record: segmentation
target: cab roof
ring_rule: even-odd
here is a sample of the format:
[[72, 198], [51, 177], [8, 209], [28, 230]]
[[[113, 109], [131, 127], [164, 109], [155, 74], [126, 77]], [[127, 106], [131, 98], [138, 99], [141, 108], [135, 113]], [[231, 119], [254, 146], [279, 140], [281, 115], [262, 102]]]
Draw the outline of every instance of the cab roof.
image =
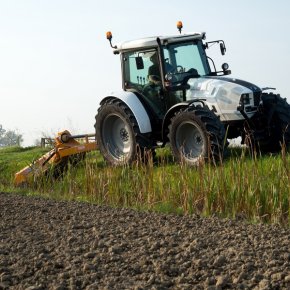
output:
[[118, 43], [114, 49], [114, 53], [117, 53], [128, 50], [132, 50], [138, 48], [150, 48], [159, 46], [157, 40], [160, 39], [161, 44], [165, 44], [170, 43], [186, 41], [188, 40], [205, 39], [205, 32], [193, 32], [195, 33], [190, 33], [177, 35], [167, 36], [157, 36], [144, 38], [135, 40], [127, 41], [120, 43]]

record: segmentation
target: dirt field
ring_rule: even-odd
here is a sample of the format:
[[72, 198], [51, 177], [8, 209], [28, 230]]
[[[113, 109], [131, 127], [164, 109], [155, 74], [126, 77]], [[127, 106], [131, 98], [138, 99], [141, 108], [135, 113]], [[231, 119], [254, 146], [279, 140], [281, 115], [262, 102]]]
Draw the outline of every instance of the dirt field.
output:
[[290, 229], [277, 226], [249, 225], [242, 221], [223, 220], [215, 218], [203, 218], [196, 216], [184, 217], [141, 212], [125, 209], [119, 209], [74, 202], [58, 202], [41, 198], [27, 197], [0, 193], [0, 289], [163, 289], [290, 289]]

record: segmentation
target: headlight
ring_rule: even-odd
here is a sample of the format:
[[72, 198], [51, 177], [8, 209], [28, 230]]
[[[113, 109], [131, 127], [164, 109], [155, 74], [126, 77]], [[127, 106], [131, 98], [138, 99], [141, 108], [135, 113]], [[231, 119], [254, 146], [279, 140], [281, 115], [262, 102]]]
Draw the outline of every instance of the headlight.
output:
[[241, 105], [249, 105], [250, 103], [250, 98], [249, 94], [242, 94], [241, 97], [240, 101]]
[[222, 66], [222, 70], [225, 71], [229, 69], [229, 65], [227, 63], [223, 63]]

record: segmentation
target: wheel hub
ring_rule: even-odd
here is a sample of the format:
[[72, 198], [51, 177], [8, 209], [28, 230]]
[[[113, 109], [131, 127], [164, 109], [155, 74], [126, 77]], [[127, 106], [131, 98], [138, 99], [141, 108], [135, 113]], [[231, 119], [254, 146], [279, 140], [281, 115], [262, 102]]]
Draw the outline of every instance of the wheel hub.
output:
[[120, 137], [123, 142], [127, 142], [129, 139], [129, 135], [126, 129], [124, 128], [123, 127], [120, 131]]
[[200, 145], [204, 143], [203, 142], [202, 138], [200, 134], [195, 134], [194, 138], [194, 142], [196, 145]]
[[189, 160], [192, 160], [198, 158], [202, 153], [204, 149], [204, 138], [200, 129], [195, 122], [187, 121], [182, 123], [181, 124], [177, 129], [176, 136], [176, 144], [179, 151], [180, 149], [183, 155], [183, 156]]

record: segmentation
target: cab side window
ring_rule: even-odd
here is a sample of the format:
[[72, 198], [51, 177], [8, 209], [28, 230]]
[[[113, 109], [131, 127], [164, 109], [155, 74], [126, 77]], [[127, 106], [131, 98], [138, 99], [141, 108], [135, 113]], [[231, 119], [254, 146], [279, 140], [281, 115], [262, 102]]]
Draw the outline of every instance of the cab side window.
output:
[[152, 65], [150, 58], [155, 51], [150, 50], [141, 51], [129, 52], [123, 54], [123, 61], [124, 79], [124, 83], [125, 89], [135, 89], [142, 92], [143, 87], [149, 83], [148, 73], [149, 69]]

